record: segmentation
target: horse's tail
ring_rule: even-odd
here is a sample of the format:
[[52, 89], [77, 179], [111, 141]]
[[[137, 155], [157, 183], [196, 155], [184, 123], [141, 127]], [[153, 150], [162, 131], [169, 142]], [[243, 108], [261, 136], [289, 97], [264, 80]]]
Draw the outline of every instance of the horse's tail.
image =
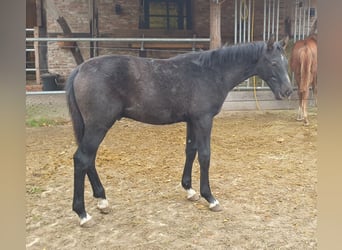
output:
[[301, 78], [300, 91], [302, 92], [308, 90], [310, 84], [312, 80], [312, 72], [311, 72], [313, 61], [312, 54], [311, 56], [310, 49], [306, 46], [299, 50], [299, 54], [300, 64], [301, 70], [300, 68], [301, 75], [300, 73]]
[[84, 134], [84, 122], [80, 111], [75, 97], [74, 88], [74, 80], [79, 71], [79, 67], [76, 67], [71, 73], [67, 80], [66, 87], [66, 92], [67, 102], [73, 126], [75, 136], [77, 144], [79, 144]]

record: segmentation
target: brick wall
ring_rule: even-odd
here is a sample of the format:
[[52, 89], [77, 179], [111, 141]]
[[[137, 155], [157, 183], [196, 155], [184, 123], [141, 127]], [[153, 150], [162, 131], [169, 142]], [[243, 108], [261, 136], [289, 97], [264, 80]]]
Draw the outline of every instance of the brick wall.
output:
[[[99, 18], [99, 30], [100, 34], [110, 34], [114, 37], [122, 37], [126, 34], [131, 35], [138, 32], [139, 18], [139, 2], [141, 1], [133, 0], [128, 1], [122, 0], [113, 1], [111, 0], [99, 0], [98, 8]], [[115, 14], [115, 4], [120, 4], [122, 9], [122, 14]]]
[[[139, 0], [97, 0], [98, 8], [98, 26], [100, 37], [177, 37], [175, 38], [185, 37], [190, 38], [196, 35], [196, 37], [209, 37], [209, 0], [192, 0], [193, 26], [192, 30], [171, 31], [161, 30], [153, 30], [139, 29]], [[53, 2], [57, 13], [65, 18], [71, 28], [72, 32], [84, 35], [89, 32], [89, 11], [88, 0], [48, 0]], [[51, 42], [48, 45], [48, 63], [50, 72], [57, 73], [63, 76], [67, 76], [76, 65], [75, 61], [70, 50], [58, 47], [57, 43]], [[222, 18], [221, 23], [221, 28], [222, 42], [230, 44], [234, 43], [234, 0], [228, 0], [222, 5], [221, 14]], [[132, 48], [132, 44], [124, 43], [113, 43], [103, 42], [99, 44], [99, 54], [126, 54], [139, 55], [139, 48]], [[255, 29], [254, 27], [255, 40], [261, 40], [263, 29], [263, 0], [255, 0]], [[62, 31], [52, 14], [47, 13], [47, 30], [50, 34], [62, 33]], [[160, 57], [164, 58], [177, 54], [177, 50], [171, 51], [151, 51], [147, 52], [146, 56], [151, 57]], [[85, 60], [89, 58], [89, 43], [81, 41], [78, 45]], [[115, 4], [120, 4], [122, 8], [122, 14], [115, 14]], [[282, 27], [284, 20], [284, 12], [283, 7], [280, 12], [280, 27]], [[280, 0], [281, 7], [286, 0]], [[178, 52], [183, 53], [184, 49]]]
[[[55, 12], [47, 11], [47, 33], [62, 33], [62, 29], [56, 20], [56, 15], [64, 17], [73, 33], [89, 32], [89, 28], [88, 13], [89, 9], [88, 4], [88, 0], [50, 0], [54, 5]], [[61, 79], [65, 78], [77, 64], [74, 59], [70, 50], [69, 49], [61, 48], [59, 47], [57, 42], [48, 42], [48, 64], [49, 72], [54, 73], [61, 75]], [[81, 51], [83, 58], [85, 59], [89, 58], [89, 43], [85, 42], [79, 42], [78, 45]]]

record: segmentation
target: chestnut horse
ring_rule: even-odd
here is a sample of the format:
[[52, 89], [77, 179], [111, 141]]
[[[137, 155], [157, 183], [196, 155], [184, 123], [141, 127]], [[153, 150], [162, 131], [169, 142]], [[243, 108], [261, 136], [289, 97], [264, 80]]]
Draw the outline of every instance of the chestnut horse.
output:
[[297, 120], [304, 120], [304, 126], [309, 124], [307, 112], [307, 102], [309, 95], [309, 89], [311, 85], [314, 95], [316, 106], [317, 104], [317, 39], [315, 35], [312, 35], [307, 38], [303, 40], [299, 40], [295, 43], [291, 54], [290, 65], [291, 69], [294, 73], [296, 83], [298, 87], [299, 105], [297, 117]]

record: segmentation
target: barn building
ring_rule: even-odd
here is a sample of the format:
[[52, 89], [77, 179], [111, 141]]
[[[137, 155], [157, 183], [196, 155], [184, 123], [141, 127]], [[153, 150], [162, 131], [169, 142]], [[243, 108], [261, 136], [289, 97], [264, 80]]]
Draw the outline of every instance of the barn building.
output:
[[[41, 73], [52, 72], [61, 76], [62, 81], [77, 64], [91, 57], [108, 54], [129, 54], [144, 57], [166, 58], [184, 52], [209, 49], [209, 42], [210, 32], [210, 0], [83, 0], [27, 0], [27, 37], [47, 37], [56, 40], [50, 41], [37, 41], [27, 45], [28, 68], [32, 67], [27, 72], [35, 76], [39, 82]], [[222, 44], [231, 44], [266, 39], [272, 34], [276, 34], [278, 39], [288, 34], [294, 40], [306, 35], [313, 21], [317, 17], [316, 0], [218, 0], [221, 4], [221, 32]], [[192, 42], [175, 41], [142, 41], [141, 38], [178, 39], [192, 38]], [[57, 38], [92, 38], [92, 41], [58, 41]], [[123, 41], [98, 41], [98, 38], [118, 39], [127, 38]]]

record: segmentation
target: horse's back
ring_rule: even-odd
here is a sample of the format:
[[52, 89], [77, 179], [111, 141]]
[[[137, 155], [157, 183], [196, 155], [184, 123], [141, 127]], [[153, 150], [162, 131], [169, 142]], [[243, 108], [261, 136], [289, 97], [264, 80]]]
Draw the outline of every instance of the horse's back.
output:
[[144, 122], [156, 124], [163, 124], [184, 121], [189, 104], [188, 100], [184, 99], [184, 93], [188, 87], [182, 85], [179, 74], [173, 70], [175, 63], [171, 60], [161, 60], [122, 55], [112, 55], [93, 58], [83, 63], [79, 68], [79, 72], [75, 79], [74, 86], [80, 109], [84, 111], [84, 117], [91, 113], [99, 113], [95, 111], [104, 110], [101, 105], [107, 109], [112, 109], [120, 118], [125, 117]]
[[299, 40], [295, 43], [291, 52], [290, 69], [294, 72], [296, 81], [299, 88], [302, 91], [308, 88], [310, 84], [316, 85], [317, 63], [317, 42], [315, 37], [309, 37], [303, 40]]

